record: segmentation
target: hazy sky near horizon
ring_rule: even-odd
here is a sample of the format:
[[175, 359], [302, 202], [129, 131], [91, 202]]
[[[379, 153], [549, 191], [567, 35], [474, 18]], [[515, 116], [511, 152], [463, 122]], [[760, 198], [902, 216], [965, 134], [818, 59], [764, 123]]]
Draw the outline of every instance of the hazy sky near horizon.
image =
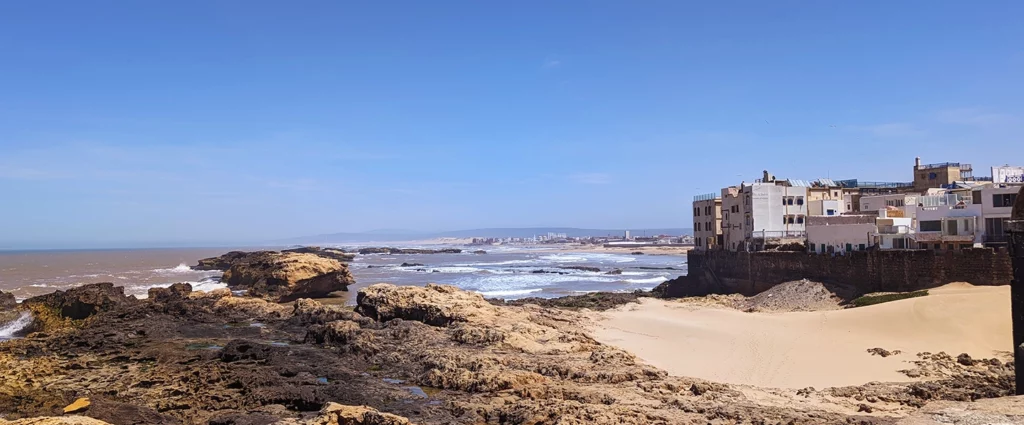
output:
[[781, 177], [910, 181], [913, 160], [971, 162], [981, 175], [993, 164], [1024, 164], [1024, 24], [1024, 3], [1015, 1], [705, 2], [666, 1], [508, 2], [450, 1], [343, 2], [193, 1], [159, 2], [89, 1], [0, 2], [0, 248], [158, 242], [236, 243], [324, 233], [400, 227], [427, 231], [485, 227], [562, 226], [605, 228], [690, 227], [691, 196], [757, 177], [764, 168]]

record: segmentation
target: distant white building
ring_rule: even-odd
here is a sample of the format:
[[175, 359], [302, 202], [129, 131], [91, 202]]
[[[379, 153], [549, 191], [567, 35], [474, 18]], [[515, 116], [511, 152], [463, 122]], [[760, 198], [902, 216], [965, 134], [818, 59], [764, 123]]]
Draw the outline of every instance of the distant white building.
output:
[[1020, 183], [1024, 182], [1024, 167], [1004, 165], [1004, 166], [991, 167], [991, 172], [993, 183]]

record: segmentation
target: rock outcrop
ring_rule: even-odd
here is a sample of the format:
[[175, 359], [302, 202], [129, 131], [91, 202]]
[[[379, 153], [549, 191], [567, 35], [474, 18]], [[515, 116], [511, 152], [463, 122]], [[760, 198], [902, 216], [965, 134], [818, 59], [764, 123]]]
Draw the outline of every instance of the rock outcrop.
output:
[[316, 255], [337, 260], [343, 262], [349, 262], [353, 260], [356, 255], [348, 253], [345, 250], [337, 248], [324, 248], [313, 246], [309, 247], [304, 247], [282, 250], [281, 253], [304, 253]]
[[16, 308], [18, 304], [15, 297], [12, 293], [7, 293], [0, 290], [0, 311], [10, 310]]
[[72, 325], [103, 311], [109, 311], [139, 302], [135, 297], [124, 295], [124, 287], [116, 287], [110, 282], [83, 285], [64, 291], [57, 290], [53, 293], [27, 299], [20, 305], [32, 312], [34, 320], [31, 331], [48, 331]]
[[199, 260], [197, 265], [190, 267], [194, 270], [207, 271], [227, 271], [234, 263], [245, 261], [248, 257], [255, 256], [265, 253], [270, 253], [274, 251], [259, 251], [255, 252], [235, 251], [231, 251], [220, 256], [207, 258]]
[[[685, 424], [788, 423], [811, 424], [889, 424], [928, 401], [987, 397], [1005, 393], [1013, 371], [1005, 364], [977, 358], [967, 362], [942, 354], [920, 359], [925, 372], [958, 371], [937, 383], [883, 384], [817, 391], [734, 387], [690, 378], [672, 377], [622, 350], [599, 343], [588, 335], [589, 315], [530, 304], [521, 306], [493, 305], [479, 295], [450, 286], [404, 287], [382, 284], [361, 289], [356, 309], [301, 298], [289, 307], [258, 298], [236, 297], [225, 291], [200, 293], [183, 284], [152, 291], [148, 300], [109, 304], [75, 326], [0, 343], [0, 417], [20, 423], [58, 414], [79, 399], [88, 398], [89, 406], [78, 414], [96, 419], [82, 424], [351, 424], [380, 425], [433, 424]], [[984, 372], [992, 379], [971, 377]]]
[[264, 252], [255, 253], [235, 262], [223, 275], [222, 281], [235, 290], [246, 290], [246, 295], [287, 301], [303, 297], [324, 297], [333, 292], [346, 290], [354, 281], [346, 265], [335, 259], [308, 253], [282, 253]]

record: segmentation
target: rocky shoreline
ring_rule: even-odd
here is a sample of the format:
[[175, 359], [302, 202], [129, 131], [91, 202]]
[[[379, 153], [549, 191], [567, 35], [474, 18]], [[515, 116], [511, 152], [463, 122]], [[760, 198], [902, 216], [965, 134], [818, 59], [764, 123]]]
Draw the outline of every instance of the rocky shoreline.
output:
[[[305, 297], [291, 301], [292, 290], [341, 270], [284, 266], [298, 254], [338, 262], [309, 252], [261, 252], [208, 262], [250, 277], [255, 269], [268, 271], [261, 279], [244, 279], [245, 295], [225, 289], [202, 293], [185, 283], [151, 290], [148, 299], [138, 300], [109, 283], [93, 284], [30, 299], [6, 309], [31, 313], [35, 319], [20, 339], [0, 343], [0, 365], [6, 377], [0, 383], [0, 419], [16, 423], [207, 424], [530, 424], [825, 423], [892, 424], [933, 400], [969, 401], [1012, 393], [1012, 364], [942, 355], [921, 355], [914, 372], [932, 377], [931, 381], [792, 391], [720, 384], [696, 379], [670, 376], [624, 351], [595, 341], [587, 332], [591, 317], [572, 308], [601, 308], [635, 301], [640, 294], [598, 294], [555, 300], [493, 301], [451, 286], [410, 287], [379, 284], [359, 289], [356, 308], [325, 304]], [[46, 422], [18, 422], [28, 418], [61, 417], [66, 407], [79, 402], [73, 414], [103, 422], [64, 417]]]

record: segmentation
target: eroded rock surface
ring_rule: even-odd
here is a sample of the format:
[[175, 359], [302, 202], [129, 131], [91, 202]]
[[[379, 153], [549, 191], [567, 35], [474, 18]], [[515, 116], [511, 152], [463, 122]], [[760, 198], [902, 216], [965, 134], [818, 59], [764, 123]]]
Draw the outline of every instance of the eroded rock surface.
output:
[[[621, 350], [598, 343], [587, 335], [588, 317], [577, 312], [531, 305], [517, 306], [493, 305], [479, 295], [449, 286], [404, 287], [382, 284], [361, 289], [356, 309], [301, 299], [287, 306], [262, 299], [232, 296], [229, 291], [195, 292], [185, 284], [152, 291], [150, 299], [109, 305], [78, 324], [0, 344], [0, 417], [12, 420], [41, 416], [56, 416], [77, 399], [88, 398], [91, 404], [79, 414], [114, 424], [412, 424], [734, 424], [739, 423], [854, 424], [889, 423], [909, 414], [926, 400], [956, 399], [969, 390], [983, 397], [990, 395], [975, 381], [962, 381], [961, 393], [939, 392], [927, 395], [907, 384], [857, 388], [789, 391], [725, 385], [696, 379], [672, 377]], [[950, 356], [951, 368], [996, 367], [977, 359], [967, 367]]]
[[232, 289], [245, 290], [247, 295], [283, 300], [292, 300], [303, 297], [324, 297], [332, 292], [345, 291], [354, 280], [346, 265], [335, 259], [308, 253], [283, 253], [263, 252], [250, 255], [241, 260], [235, 261], [220, 279]]

